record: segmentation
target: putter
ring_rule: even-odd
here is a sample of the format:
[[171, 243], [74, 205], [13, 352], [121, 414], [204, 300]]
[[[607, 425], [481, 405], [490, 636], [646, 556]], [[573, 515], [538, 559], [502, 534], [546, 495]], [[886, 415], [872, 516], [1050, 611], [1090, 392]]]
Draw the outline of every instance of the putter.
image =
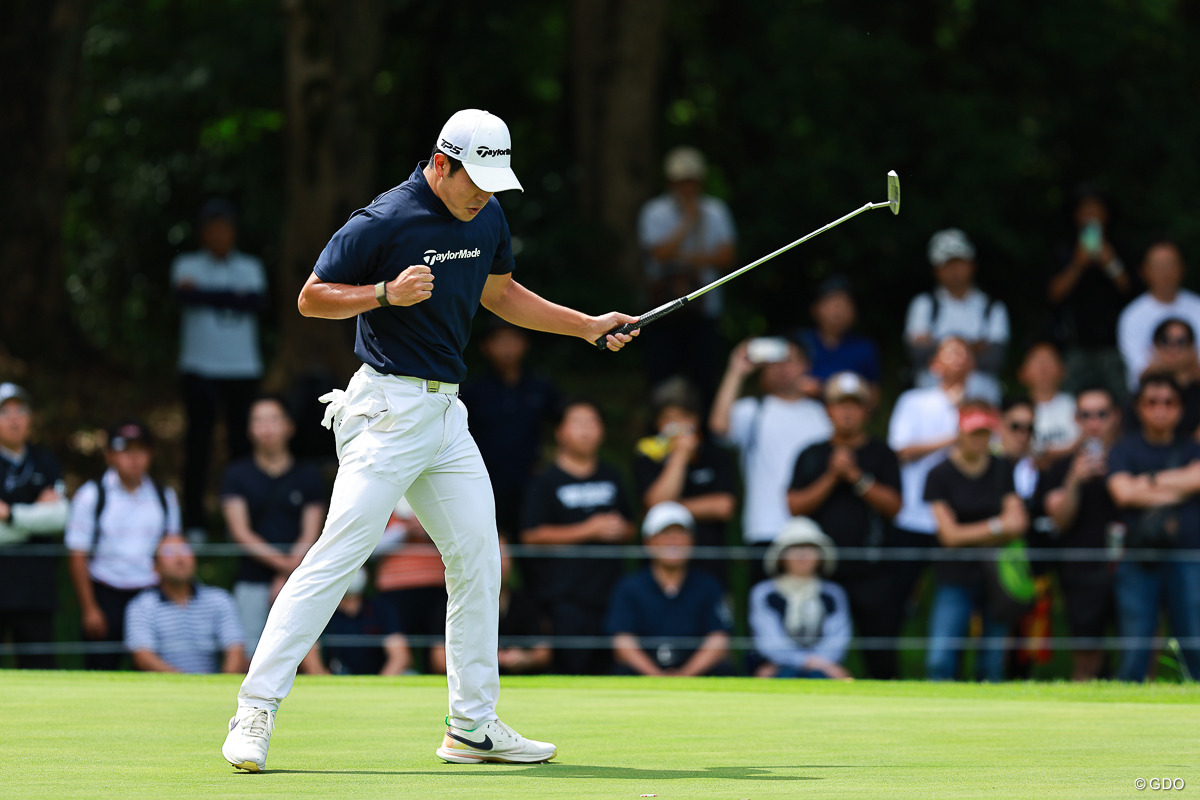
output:
[[609, 331], [593, 342], [601, 350], [607, 350], [606, 337], [611, 334], [627, 334], [644, 327], [651, 322], [679, 309], [693, 300], [810, 239], [868, 210], [887, 207], [895, 214], [899, 214], [900, 202], [900, 188], [898, 174], [893, 170], [887, 173], [887, 201], [875, 203], [869, 203], [749, 264], [690, 293], [660, 306], [641, 316], [636, 322], [623, 324]]

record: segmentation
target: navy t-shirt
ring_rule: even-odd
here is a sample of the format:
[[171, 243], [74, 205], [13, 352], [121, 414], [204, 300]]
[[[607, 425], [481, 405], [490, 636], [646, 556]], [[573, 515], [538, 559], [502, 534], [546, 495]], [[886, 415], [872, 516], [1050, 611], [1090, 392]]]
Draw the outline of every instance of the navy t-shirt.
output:
[[[399, 618], [392, 604], [378, 602], [372, 598], [365, 598], [358, 616], [351, 617], [336, 609], [323, 633], [327, 637], [382, 637], [404, 633]], [[326, 642], [321, 645], [331, 672], [338, 674], [378, 674], [385, 664], [385, 655], [381, 644], [367, 644], [363, 642]]]
[[793, 338], [807, 354], [811, 363], [810, 372], [814, 377], [825, 380], [838, 372], [847, 371], [855, 372], [872, 383], [878, 383], [880, 372], [878, 351], [874, 342], [866, 337], [850, 333], [834, 348], [828, 348], [814, 329], [803, 329], [793, 333]]
[[429, 264], [435, 279], [432, 297], [409, 307], [379, 307], [358, 315], [355, 354], [378, 372], [456, 383], [466, 376], [463, 353], [488, 275], [512, 273], [514, 266], [509, 228], [498, 202], [494, 196], [471, 222], [456, 219], [431, 189], [422, 171], [427, 162], [420, 162], [408, 180], [376, 198], [370, 205], [355, 212], [324, 248], [313, 270], [323, 282], [368, 286], [395, 277], [412, 265]]
[[[52, 611], [58, 607], [56, 575], [59, 557], [40, 554], [34, 555], [0, 557], [0, 609]], [[45, 489], [56, 488], [65, 495], [61, 486], [62, 477], [58, 460], [49, 450], [32, 445], [27, 447], [24, 457], [18, 464], [0, 456], [0, 500], [8, 504], [34, 504]], [[53, 535], [40, 534], [29, 538], [28, 545], [47, 545], [61, 540], [61, 533]]]
[[606, 622], [606, 632], [614, 635], [624, 633], [636, 636], [644, 652], [662, 668], [673, 668], [683, 666], [696, 650], [696, 641], [715, 631], [730, 631], [730, 615], [725, 605], [722, 586], [716, 578], [704, 572], [689, 570], [676, 595], [668, 596], [654, 578], [648, 566], [636, 574], [624, 577], [614, 590]]
[[[1182, 467], [1200, 459], [1200, 445], [1191, 439], [1182, 439], [1168, 445], [1151, 445], [1140, 433], [1123, 437], [1111, 450], [1108, 457], [1109, 474], [1126, 473], [1135, 477], [1147, 473]], [[1200, 495], [1193, 494], [1184, 502], [1177, 506], [1179, 525], [1178, 547], [1200, 548]], [[1125, 523], [1131, 527], [1136, 525], [1146, 509], [1136, 508], [1123, 509]]]
[[459, 396], [469, 412], [469, 427], [479, 449], [493, 486], [497, 508], [497, 520], [502, 530], [513, 533], [518, 522], [523, 494], [537, 465], [542, 437], [542, 427], [551, 417], [559, 402], [560, 394], [556, 386], [547, 379], [526, 371], [515, 385], [507, 384], [494, 370], [463, 385]]
[[[313, 504], [326, 505], [327, 497], [324, 481], [318, 469], [311, 463], [300, 460], [295, 461], [290, 469], [278, 476], [271, 476], [263, 472], [250, 456], [232, 463], [225, 471], [221, 488], [221, 497], [242, 497], [247, 504], [251, 529], [265, 540], [286, 550], [299, 538], [304, 507]], [[260, 562], [249, 557], [243, 557], [240, 561], [236, 581], [267, 583], [275, 578], [275, 572]]]

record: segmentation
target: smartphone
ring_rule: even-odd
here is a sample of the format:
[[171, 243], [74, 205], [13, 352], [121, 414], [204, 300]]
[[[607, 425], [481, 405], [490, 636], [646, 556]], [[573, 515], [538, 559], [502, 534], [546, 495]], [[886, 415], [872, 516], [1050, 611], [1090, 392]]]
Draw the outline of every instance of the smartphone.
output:
[[1093, 255], [1099, 255], [1102, 249], [1103, 239], [1103, 231], [1101, 223], [1097, 220], [1092, 220], [1085, 224], [1080, 233], [1080, 245], [1086, 253]]
[[751, 362], [758, 364], [776, 363], [786, 360], [788, 356], [788, 343], [786, 339], [779, 337], [759, 337], [749, 340], [747, 348], [747, 355]]

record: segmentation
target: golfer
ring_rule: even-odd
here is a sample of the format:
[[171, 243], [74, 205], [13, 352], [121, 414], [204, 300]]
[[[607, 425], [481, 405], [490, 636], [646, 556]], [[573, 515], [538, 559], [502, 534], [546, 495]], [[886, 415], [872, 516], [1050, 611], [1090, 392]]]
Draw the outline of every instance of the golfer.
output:
[[[445, 562], [447, 591], [446, 652], [449, 705], [446, 734], [436, 753], [447, 762], [544, 762], [556, 756], [555, 745], [524, 738], [495, 717], [499, 686], [497, 644], [500, 556], [492, 491], [483, 461], [467, 427], [467, 414], [456, 393], [466, 371], [462, 356], [479, 303], [514, 325], [593, 340], [635, 317], [615, 312], [595, 317], [546, 301], [512, 279], [514, 265], [509, 228], [494, 192], [522, 188], [510, 166], [511, 142], [506, 123], [485, 111], [470, 109], [457, 112], [444, 125], [429, 161], [420, 163], [408, 179], [354, 214], [326, 245], [298, 299], [299, 310], [305, 316], [340, 319], [358, 316], [355, 352], [364, 363], [345, 388], [321, 397], [328, 404], [324, 424], [334, 430], [339, 466], [324, 532], [278, 595], [242, 686], [222, 753], [234, 767], [252, 772], [264, 770], [276, 710], [293, 685], [297, 666], [321, 633], [354, 576], [378, 543], [395, 504], [404, 495], [439, 549]], [[618, 351], [632, 336], [607, 335], [607, 348]]]

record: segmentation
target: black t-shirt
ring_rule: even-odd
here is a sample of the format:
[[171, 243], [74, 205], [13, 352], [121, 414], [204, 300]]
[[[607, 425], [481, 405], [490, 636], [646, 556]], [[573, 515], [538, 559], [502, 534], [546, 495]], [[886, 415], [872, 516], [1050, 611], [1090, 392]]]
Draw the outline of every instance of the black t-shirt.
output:
[[[1054, 310], [1059, 327], [1058, 336], [1065, 345], [1086, 348], [1113, 348], [1117, 346], [1116, 335], [1118, 317], [1127, 300], [1101, 265], [1093, 264], [1085, 269], [1072, 290]], [[1067, 270], [1074, 255], [1075, 240], [1060, 243], [1055, 252], [1055, 277]]]
[[[809, 515], [839, 547], [881, 547], [886, 540], [890, 524], [861, 497], [857, 495], [850, 484], [839, 481], [824, 503]], [[888, 445], [872, 438], [854, 451], [857, 463], [863, 472], [873, 475], [877, 483], [900, 491], [900, 476], [898, 459]], [[824, 441], [812, 445], [801, 452], [796, 461], [789, 489], [803, 489], [814, 483], [826, 472], [833, 449], [832, 441]], [[840, 559], [833, 580], [845, 580], [871, 570], [871, 564], [860, 559], [848, 560]]]
[[[542, 525], [567, 525], [581, 523], [597, 513], [616, 511], [627, 519], [632, 519], [630, 503], [619, 472], [608, 464], [598, 463], [594, 474], [578, 479], [552, 464], [530, 484], [523, 508], [520, 528], [523, 532]], [[622, 573], [622, 561], [616, 558], [565, 557], [529, 559], [523, 566], [530, 589], [541, 604], [564, 602], [601, 612], [606, 608], [611, 590]], [[589, 542], [586, 546], [606, 546], [602, 543]]]
[[[1182, 467], [1200, 459], [1200, 444], [1188, 439], [1181, 439], [1169, 445], [1151, 445], [1140, 433], [1122, 438], [1112, 449], [1108, 459], [1109, 475], [1127, 473], [1133, 476]], [[1187, 548], [1200, 548], [1200, 495], [1194, 494], [1176, 507], [1179, 530], [1177, 546]], [[1122, 515], [1127, 526], [1134, 527], [1146, 509], [1135, 508], [1125, 508]]]
[[[50, 555], [0, 556], [0, 609], [11, 610], [52, 611], [57, 608], [56, 570], [59, 559]], [[57, 458], [48, 450], [35, 446], [28, 446], [23, 459], [16, 464], [0, 456], [0, 499], [7, 504], [34, 504], [45, 489], [60, 487], [62, 476]], [[61, 539], [61, 535], [41, 535], [30, 537], [25, 544], [44, 545]]]
[[[1108, 491], [1106, 478], [1102, 476], [1083, 482], [1079, 487], [1079, 502], [1075, 520], [1069, 528], [1062, 530], [1049, 543], [1052, 547], [1100, 549], [1106, 548], [1109, 525], [1120, 518], [1120, 513]], [[1071, 454], [1057, 460], [1042, 474], [1035, 497], [1035, 503], [1044, 508], [1045, 496], [1063, 486], [1075, 456]], [[1057, 568], [1063, 577], [1078, 577], [1105, 572], [1110, 568], [1106, 562], [1074, 560], [1068, 558], [1057, 564]]]
[[[687, 466], [681, 498], [690, 498], [717, 493], [737, 494], [737, 469], [733, 454], [729, 451], [713, 444], [706, 439], [701, 441], [692, 461]], [[633, 465], [635, 487], [639, 498], [644, 497], [645, 493], [661, 474], [665, 463], [665, 456], [658, 460], [645, 452], [638, 452]], [[725, 543], [726, 523], [714, 521], [698, 521], [695, 528], [694, 543], [701, 546], [718, 546]]]
[[559, 391], [548, 379], [525, 372], [515, 385], [506, 384], [493, 370], [480, 378], [463, 384], [460, 396], [469, 413], [469, 428], [487, 468], [496, 499], [498, 520], [503, 528], [510, 530], [517, 523], [522, 496], [538, 461], [542, 424], [547, 420], [559, 403]]
[[[269, 476], [259, 468], [250, 456], [233, 463], [227, 468], [222, 482], [221, 493], [223, 497], [237, 496], [244, 499], [248, 507], [251, 529], [267, 541], [285, 550], [299, 538], [304, 507], [313, 504], [326, 504], [327, 496], [324, 482], [318, 469], [308, 461], [296, 460], [288, 471], [276, 477]], [[242, 557], [235, 580], [260, 583], [272, 581], [275, 575], [274, 571], [253, 558]]]
[[[925, 502], [944, 501], [953, 511], [959, 524], [980, 522], [1000, 514], [1005, 496], [1015, 493], [1013, 479], [1013, 465], [1007, 458], [991, 457], [985, 471], [977, 477], [967, 476], [949, 459], [934, 467], [926, 479], [924, 498]], [[983, 577], [981, 560], [954, 560], [934, 562], [934, 574], [941, 583], [968, 585], [979, 583]], [[970, 547], [954, 548], [967, 554]]]

